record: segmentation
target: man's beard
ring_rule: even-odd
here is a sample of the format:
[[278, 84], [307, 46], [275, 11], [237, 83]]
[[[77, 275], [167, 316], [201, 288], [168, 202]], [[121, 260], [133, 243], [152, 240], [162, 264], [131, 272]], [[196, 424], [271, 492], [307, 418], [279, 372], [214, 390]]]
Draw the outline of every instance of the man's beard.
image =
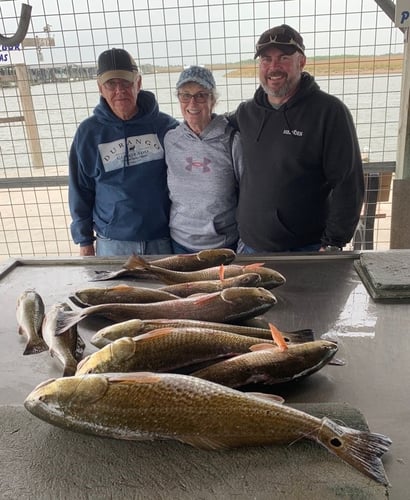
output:
[[291, 83], [290, 82], [286, 82], [280, 89], [276, 91], [272, 89], [262, 82], [261, 85], [264, 91], [270, 96], [278, 98], [284, 97], [291, 91], [292, 87]]

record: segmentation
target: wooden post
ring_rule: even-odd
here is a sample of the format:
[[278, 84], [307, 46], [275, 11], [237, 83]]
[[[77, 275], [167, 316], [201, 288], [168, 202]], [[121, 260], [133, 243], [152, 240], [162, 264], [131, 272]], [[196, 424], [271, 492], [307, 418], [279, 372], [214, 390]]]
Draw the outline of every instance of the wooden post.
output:
[[30, 84], [27, 69], [25, 64], [15, 64], [16, 77], [20, 95], [22, 107], [28, 139], [29, 146], [31, 153], [32, 165], [36, 168], [44, 168], [43, 158], [41, 149], [41, 145], [36, 120], [32, 98]]

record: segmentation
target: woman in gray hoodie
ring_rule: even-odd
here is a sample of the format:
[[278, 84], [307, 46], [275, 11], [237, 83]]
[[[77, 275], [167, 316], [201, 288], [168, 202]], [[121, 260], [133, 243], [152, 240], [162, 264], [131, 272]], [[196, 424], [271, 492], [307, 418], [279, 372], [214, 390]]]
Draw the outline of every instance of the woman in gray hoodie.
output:
[[217, 115], [213, 111], [217, 101], [217, 95], [214, 77], [208, 69], [198, 66], [192, 66], [182, 71], [176, 85], [177, 93], [184, 121], [177, 127], [166, 134], [164, 142], [168, 184], [171, 202], [170, 221], [170, 231], [174, 253], [193, 253], [204, 249], [217, 248], [229, 248], [236, 250], [239, 236], [236, 219], [239, 180], [242, 169], [242, 152], [239, 133], [234, 130], [223, 115]]

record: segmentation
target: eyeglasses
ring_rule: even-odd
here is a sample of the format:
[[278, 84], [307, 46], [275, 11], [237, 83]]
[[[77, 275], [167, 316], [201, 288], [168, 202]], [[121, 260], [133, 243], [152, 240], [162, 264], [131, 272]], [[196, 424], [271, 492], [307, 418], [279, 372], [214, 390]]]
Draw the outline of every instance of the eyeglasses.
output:
[[178, 93], [177, 95], [180, 102], [184, 103], [188, 103], [191, 101], [192, 97], [196, 103], [205, 103], [212, 94], [212, 93], [203, 92], [199, 92], [195, 94], [185, 93]]
[[106, 81], [103, 85], [107, 90], [112, 91], [116, 90], [118, 86], [121, 90], [125, 90], [129, 89], [133, 86], [135, 82], [131, 82], [127, 80], [123, 79], [117, 80], [113, 79], [109, 79], [111, 80]]
[[272, 44], [283, 45], [291, 45], [304, 54], [304, 47], [299, 44], [295, 39], [284, 31], [283, 33], [278, 33], [274, 36], [270, 35], [268, 40], [261, 43], [256, 44], [256, 51], [258, 52], [264, 48]]

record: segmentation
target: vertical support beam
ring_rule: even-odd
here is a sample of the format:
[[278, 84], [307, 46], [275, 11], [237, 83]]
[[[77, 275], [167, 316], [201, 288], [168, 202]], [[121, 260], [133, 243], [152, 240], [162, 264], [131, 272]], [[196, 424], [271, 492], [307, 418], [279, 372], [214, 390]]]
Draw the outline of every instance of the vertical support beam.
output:
[[396, 167], [396, 175], [393, 184], [392, 211], [390, 246], [393, 249], [410, 249], [410, 224], [409, 220], [410, 208], [410, 61], [409, 36], [409, 28], [405, 28], [405, 34], [404, 53], [402, 79], [401, 96]]
[[40, 140], [36, 120], [32, 98], [30, 84], [27, 69], [25, 64], [15, 64], [16, 78], [21, 100], [22, 111], [24, 116], [30, 151], [31, 151], [32, 165], [37, 168], [43, 168], [44, 166]]

